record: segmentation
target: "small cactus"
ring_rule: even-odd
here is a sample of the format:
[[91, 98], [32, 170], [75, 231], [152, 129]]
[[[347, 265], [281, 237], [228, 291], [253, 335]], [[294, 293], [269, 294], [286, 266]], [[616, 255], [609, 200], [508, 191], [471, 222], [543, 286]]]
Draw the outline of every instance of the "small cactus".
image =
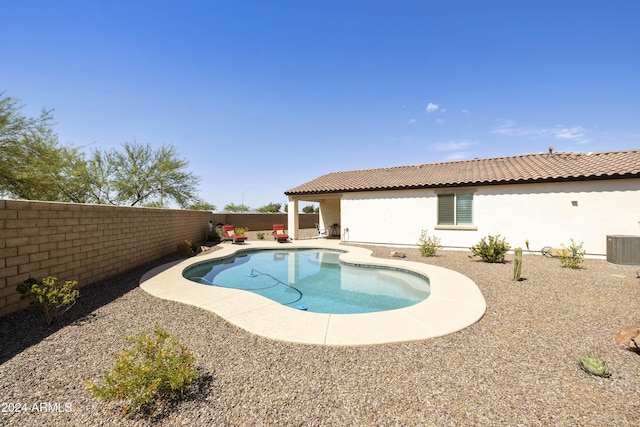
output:
[[514, 253], [513, 274], [513, 280], [518, 282], [521, 278], [522, 260], [522, 248], [519, 247], [514, 249]]
[[596, 356], [588, 355], [584, 355], [579, 358], [579, 363], [582, 370], [596, 376], [605, 377], [609, 377], [611, 374], [607, 362]]

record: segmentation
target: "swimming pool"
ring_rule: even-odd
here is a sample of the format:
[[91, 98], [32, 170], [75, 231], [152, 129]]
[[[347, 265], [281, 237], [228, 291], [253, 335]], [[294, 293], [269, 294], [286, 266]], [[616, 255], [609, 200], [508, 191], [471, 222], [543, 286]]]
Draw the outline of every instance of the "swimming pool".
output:
[[348, 314], [370, 313], [405, 308], [424, 301], [430, 294], [430, 284], [425, 276], [400, 268], [378, 267], [340, 263], [339, 256], [345, 251], [314, 249], [279, 249], [242, 251], [226, 258], [197, 264], [186, 269], [183, 273], [184, 278], [206, 285], [249, 291], [290, 307], [317, 313]]
[[[140, 288], [156, 298], [201, 308], [252, 334], [274, 340], [306, 344], [347, 346], [394, 343], [427, 339], [456, 332], [478, 321], [486, 311], [486, 303], [480, 290], [472, 280], [457, 272], [422, 262], [414, 262], [396, 258], [383, 259], [372, 257], [370, 249], [344, 244], [336, 239], [313, 240], [309, 239], [284, 244], [273, 241], [251, 241], [243, 245], [227, 244], [219, 245], [217, 249], [208, 253], [158, 266], [144, 274], [140, 280]], [[430, 279], [430, 294], [428, 298], [414, 305], [400, 309], [357, 314], [316, 313], [294, 309], [250, 292], [235, 289], [203, 285], [185, 278], [183, 274], [186, 269], [210, 260], [227, 259], [248, 249], [282, 249], [283, 247], [300, 249], [323, 248], [344, 252], [340, 256], [341, 261], [348, 264], [378, 266], [414, 271]], [[214, 340], [220, 325], [214, 319], [194, 326], [209, 329]]]

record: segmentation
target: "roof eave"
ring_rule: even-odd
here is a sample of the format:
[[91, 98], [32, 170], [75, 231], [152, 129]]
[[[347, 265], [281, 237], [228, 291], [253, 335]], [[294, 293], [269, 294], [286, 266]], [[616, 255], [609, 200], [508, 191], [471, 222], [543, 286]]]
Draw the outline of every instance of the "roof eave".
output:
[[303, 191], [298, 192], [286, 191], [284, 194], [289, 196], [314, 195], [362, 192], [387, 191], [407, 190], [420, 189], [473, 187], [493, 185], [527, 184], [542, 183], [575, 182], [611, 180], [640, 178], [640, 172], [635, 173], [613, 174], [605, 174], [574, 177], [551, 177], [531, 179], [519, 179], [488, 181], [482, 181], [451, 183], [437, 184], [415, 185], [380, 187], [368, 187], [344, 189]]

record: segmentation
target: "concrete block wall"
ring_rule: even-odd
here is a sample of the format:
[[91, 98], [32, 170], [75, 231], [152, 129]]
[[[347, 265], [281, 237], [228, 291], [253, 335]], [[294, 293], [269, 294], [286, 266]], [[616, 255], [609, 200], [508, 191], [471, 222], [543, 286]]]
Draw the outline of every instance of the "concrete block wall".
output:
[[210, 212], [198, 211], [124, 207], [105, 205], [91, 205], [30, 201], [0, 200], [0, 317], [28, 306], [28, 301], [22, 300], [14, 288], [29, 277], [39, 278], [51, 275], [62, 280], [77, 280], [80, 287], [102, 280], [175, 252], [178, 244], [186, 239], [200, 242], [213, 217]]
[[[288, 217], [286, 213], [270, 214], [242, 213], [214, 213], [212, 219], [214, 224], [222, 223], [223, 224], [230, 224], [239, 227], [247, 228], [252, 231], [268, 231], [273, 229], [273, 224], [284, 224], [287, 228], [288, 221]], [[319, 214], [299, 214], [299, 229], [315, 228], [315, 224], [318, 223]]]

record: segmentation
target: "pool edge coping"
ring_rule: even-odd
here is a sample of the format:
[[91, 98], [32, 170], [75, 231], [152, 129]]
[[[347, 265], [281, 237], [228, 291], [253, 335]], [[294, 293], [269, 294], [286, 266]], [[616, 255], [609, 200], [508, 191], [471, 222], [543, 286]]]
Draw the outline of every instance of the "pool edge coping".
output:
[[[399, 259], [385, 259], [373, 257], [369, 249], [341, 244], [338, 240], [313, 239], [281, 243], [266, 241], [251, 241], [244, 244], [224, 243], [219, 250], [156, 267], [141, 277], [139, 286], [146, 292], [156, 297], [195, 306], [214, 313], [234, 325], [251, 333], [270, 339], [303, 344], [349, 346], [371, 345], [424, 340], [454, 333], [471, 325], [481, 319], [486, 311], [486, 302], [478, 287], [471, 279], [455, 271], [432, 265]], [[332, 249], [343, 251], [339, 258], [344, 262], [405, 269], [427, 276], [431, 285], [431, 294], [426, 300], [409, 307], [381, 312], [357, 314], [336, 314], [312, 313], [285, 306], [251, 292], [206, 286], [185, 279], [181, 274], [185, 269], [195, 264], [229, 256], [241, 250], [307, 248]]]

